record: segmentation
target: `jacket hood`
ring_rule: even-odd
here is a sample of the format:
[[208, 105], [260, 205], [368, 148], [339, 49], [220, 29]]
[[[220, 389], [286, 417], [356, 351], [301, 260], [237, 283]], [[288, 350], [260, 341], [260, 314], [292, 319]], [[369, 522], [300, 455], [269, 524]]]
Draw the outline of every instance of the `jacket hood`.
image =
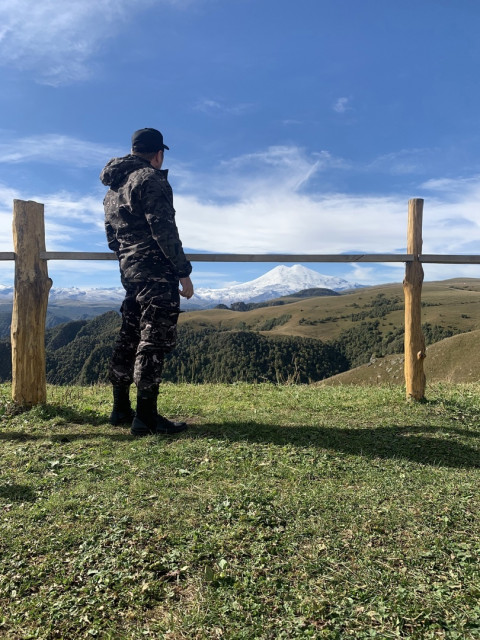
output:
[[148, 161], [136, 155], [128, 155], [123, 157], [111, 159], [105, 166], [100, 175], [101, 182], [108, 187], [115, 188], [121, 185], [128, 177], [134, 171], [144, 168], [152, 167]]

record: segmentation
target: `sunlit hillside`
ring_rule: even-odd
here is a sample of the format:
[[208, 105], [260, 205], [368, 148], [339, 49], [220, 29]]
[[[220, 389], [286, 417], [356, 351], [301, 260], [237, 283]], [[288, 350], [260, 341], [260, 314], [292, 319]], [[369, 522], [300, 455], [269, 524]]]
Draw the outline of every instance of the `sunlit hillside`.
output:
[[[224, 330], [244, 329], [259, 331], [269, 321], [282, 315], [285, 321], [269, 330], [270, 335], [275, 333], [328, 340], [336, 339], [341, 333], [363, 321], [379, 320], [379, 330], [384, 334], [404, 325], [403, 294], [402, 284], [378, 285], [338, 296], [315, 297], [298, 300], [292, 297], [284, 298], [286, 305], [261, 308], [244, 312], [231, 311], [226, 309], [215, 309], [182, 314], [180, 321], [194, 328], [207, 327], [220, 328]], [[464, 332], [480, 329], [480, 279], [463, 279], [424, 283], [422, 295], [422, 323], [428, 323]], [[389, 306], [375, 304], [381, 297], [389, 301]]]
[[[480, 381], [480, 330], [457, 335], [438, 342], [427, 348], [427, 357], [424, 362], [424, 369], [428, 382], [440, 382], [463, 383]], [[334, 385], [348, 384], [353, 385], [364, 384], [368, 385], [390, 383], [403, 384], [404, 380], [403, 372], [404, 360], [403, 355], [395, 354], [380, 358], [373, 358], [370, 363], [355, 368], [320, 382], [319, 384]]]

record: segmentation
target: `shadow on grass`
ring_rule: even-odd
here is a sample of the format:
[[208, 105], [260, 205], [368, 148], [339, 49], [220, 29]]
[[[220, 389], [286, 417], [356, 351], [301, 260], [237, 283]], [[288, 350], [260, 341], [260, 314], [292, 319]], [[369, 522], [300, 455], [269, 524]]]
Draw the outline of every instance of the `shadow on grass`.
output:
[[0, 499], [6, 499], [10, 501], [26, 502], [30, 502], [35, 501], [36, 497], [34, 492], [28, 485], [12, 484], [0, 485]]
[[387, 459], [402, 459], [427, 465], [458, 468], [480, 468], [480, 449], [460, 441], [465, 438], [480, 438], [480, 433], [456, 427], [434, 426], [394, 425], [386, 427], [354, 428], [268, 425], [253, 423], [239, 423], [231, 422], [222, 424], [205, 424], [197, 429], [192, 429], [191, 435], [195, 437], [215, 437], [226, 440], [278, 445], [279, 446], [292, 445], [300, 447], [316, 447], [348, 454]]
[[[40, 405], [32, 409], [24, 408], [19, 412], [26, 416], [27, 424], [22, 431], [18, 430], [8, 430], [0, 428], [0, 440], [36, 441], [47, 439], [54, 442], [66, 443], [77, 440], [90, 440], [104, 437], [117, 441], [132, 440], [128, 426], [111, 427], [108, 416], [91, 410], [79, 411], [72, 408], [53, 405]], [[39, 421], [45, 423], [45, 432], [40, 431], [37, 425]], [[119, 429], [116, 433], [106, 432], [104, 427]], [[28, 431], [30, 422], [34, 428], [34, 432]], [[55, 418], [55, 423], [49, 426], [48, 421]], [[83, 427], [86, 431], [79, 431], [77, 427]], [[99, 429], [96, 431], [91, 431], [92, 426]]]
[[86, 441], [101, 438], [105, 438], [120, 442], [125, 441], [133, 441], [134, 437], [130, 435], [128, 428], [117, 433], [105, 433], [100, 429], [95, 432], [71, 432], [65, 431], [61, 433], [43, 432], [30, 433], [18, 431], [0, 431], [0, 441], [17, 441], [22, 442], [46, 440], [50, 440], [51, 442], [64, 443], [72, 442], [80, 440]]
[[[480, 447], [475, 447], [473, 440], [480, 438], [479, 432], [454, 426], [394, 425], [365, 428], [355, 428], [273, 425], [254, 422], [236, 422], [232, 421], [220, 424], [208, 423], [192, 425], [189, 431], [180, 437], [201, 438], [216, 438], [234, 442], [241, 441], [282, 446], [313, 447], [340, 452], [345, 454], [387, 459], [402, 459], [417, 463], [442, 467], [463, 468], [480, 468]], [[58, 443], [105, 438], [120, 442], [133, 440], [128, 427], [116, 427], [117, 432], [112, 433], [107, 416], [90, 410], [83, 411], [51, 405], [44, 405], [33, 410], [39, 420], [61, 419], [61, 424], [55, 423], [52, 429], [42, 433], [37, 426], [34, 433], [28, 433], [28, 425], [24, 431], [12, 431], [0, 430], [0, 440], [36, 441], [46, 439]], [[84, 426], [84, 431], [74, 428]], [[99, 429], [92, 431], [92, 426]]]
[[90, 409], [86, 409], [82, 411], [68, 406], [62, 406], [50, 404], [38, 405], [32, 408], [14, 406], [11, 411], [4, 416], [7, 417], [21, 414], [25, 416], [27, 420], [30, 418], [37, 420], [47, 421], [53, 419], [60, 419], [68, 423], [98, 425], [104, 424], [108, 423], [108, 416]]

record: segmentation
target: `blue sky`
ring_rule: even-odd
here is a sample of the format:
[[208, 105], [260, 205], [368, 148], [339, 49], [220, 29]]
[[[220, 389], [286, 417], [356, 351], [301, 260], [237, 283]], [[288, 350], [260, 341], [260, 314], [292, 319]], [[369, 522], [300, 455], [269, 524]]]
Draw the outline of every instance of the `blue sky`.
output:
[[[45, 202], [47, 250], [106, 251], [102, 201], [105, 190], [97, 178], [108, 158], [129, 152], [131, 132], [146, 125], [161, 129], [170, 148], [165, 163], [175, 195], [177, 223], [187, 252], [282, 253], [404, 252], [408, 198], [424, 197], [424, 253], [480, 253], [480, 4], [475, 0], [274, 0], [90, 0], [69, 3], [59, 0], [3, 0], [0, 6], [0, 251], [11, 251], [12, 199]], [[54, 286], [120, 286], [115, 262], [48, 262]], [[194, 263], [193, 280], [198, 287], [220, 287], [259, 276], [275, 264]], [[403, 264], [308, 265], [312, 269], [364, 284], [402, 281]], [[425, 265], [425, 276], [429, 281], [456, 276], [480, 277], [480, 266]], [[12, 263], [0, 263], [0, 284], [12, 283]]]

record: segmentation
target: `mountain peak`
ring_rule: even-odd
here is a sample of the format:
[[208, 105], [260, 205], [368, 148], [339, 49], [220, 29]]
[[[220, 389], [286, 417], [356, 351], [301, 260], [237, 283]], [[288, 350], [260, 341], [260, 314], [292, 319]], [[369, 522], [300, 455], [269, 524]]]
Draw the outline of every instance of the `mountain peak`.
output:
[[341, 291], [360, 286], [351, 283], [341, 278], [323, 275], [300, 264], [296, 264], [290, 267], [283, 265], [278, 265], [263, 275], [249, 282], [234, 285], [228, 288], [220, 289], [197, 289], [195, 295], [195, 302], [205, 305], [218, 304], [231, 304], [235, 302], [263, 302], [278, 297], [289, 295], [305, 289], [316, 288], [330, 289], [334, 291]]

